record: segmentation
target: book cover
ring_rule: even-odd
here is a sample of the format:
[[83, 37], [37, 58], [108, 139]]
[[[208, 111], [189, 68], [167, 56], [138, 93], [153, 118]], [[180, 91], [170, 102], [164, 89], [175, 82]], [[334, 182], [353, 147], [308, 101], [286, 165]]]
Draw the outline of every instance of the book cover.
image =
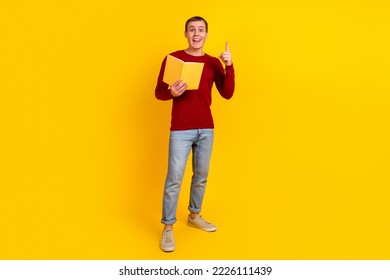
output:
[[188, 85], [187, 90], [194, 90], [198, 89], [204, 65], [204, 63], [192, 62], [185, 62], [173, 56], [169, 55], [167, 57], [164, 73], [163, 80], [167, 84], [171, 85], [178, 80], [185, 81]]

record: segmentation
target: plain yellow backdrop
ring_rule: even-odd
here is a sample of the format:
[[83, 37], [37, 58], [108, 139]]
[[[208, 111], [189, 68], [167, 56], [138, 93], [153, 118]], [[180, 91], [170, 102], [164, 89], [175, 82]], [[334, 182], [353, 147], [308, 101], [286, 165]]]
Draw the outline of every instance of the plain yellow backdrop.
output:
[[[74, 1], [0, 1], [0, 122], [1, 126], [0, 213], [0, 259], [390, 259], [389, 189], [390, 183], [390, 75], [389, 4], [384, 0], [212, 1]], [[212, 107], [216, 126], [216, 136], [203, 212], [205, 217], [219, 226], [218, 232], [210, 234], [186, 226], [188, 191], [190, 168], [186, 172], [179, 203], [175, 230], [177, 250], [169, 255], [161, 252], [158, 245], [162, 228], [160, 223], [162, 192], [166, 169], [171, 104], [154, 99], [154, 88], [161, 63], [166, 54], [187, 47], [183, 32], [185, 20], [194, 15], [204, 16], [209, 22], [209, 36], [205, 46], [207, 53], [218, 57], [228, 39], [236, 71], [236, 92], [232, 100], [226, 101], [214, 90]]]

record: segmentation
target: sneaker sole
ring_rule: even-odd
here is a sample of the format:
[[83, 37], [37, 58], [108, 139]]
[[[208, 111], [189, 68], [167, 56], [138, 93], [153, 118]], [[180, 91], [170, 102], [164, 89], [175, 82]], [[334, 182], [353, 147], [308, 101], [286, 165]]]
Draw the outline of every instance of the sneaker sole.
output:
[[160, 247], [160, 249], [164, 252], [173, 252], [176, 248], [174, 245], [173, 247], [169, 247], [165, 248]]

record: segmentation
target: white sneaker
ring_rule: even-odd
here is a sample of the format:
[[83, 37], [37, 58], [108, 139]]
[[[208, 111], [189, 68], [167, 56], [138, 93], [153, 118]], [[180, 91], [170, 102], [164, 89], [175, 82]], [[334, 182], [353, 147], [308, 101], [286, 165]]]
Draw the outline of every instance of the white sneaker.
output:
[[204, 220], [201, 215], [199, 215], [193, 219], [192, 220], [190, 216], [188, 216], [188, 226], [194, 227], [205, 231], [212, 232], [217, 230], [217, 227], [214, 225]]
[[161, 240], [160, 245], [161, 250], [165, 252], [170, 252], [174, 251], [176, 247], [175, 244], [174, 240], [173, 229], [169, 228], [168, 229], [164, 229], [163, 231]]

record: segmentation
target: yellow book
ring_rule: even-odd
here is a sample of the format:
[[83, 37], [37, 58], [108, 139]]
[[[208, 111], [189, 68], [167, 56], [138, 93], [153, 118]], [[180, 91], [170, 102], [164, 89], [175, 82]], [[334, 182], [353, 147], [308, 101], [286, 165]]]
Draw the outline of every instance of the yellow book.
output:
[[187, 90], [194, 90], [198, 89], [204, 65], [204, 63], [190, 62], [185, 62], [173, 56], [169, 55], [168, 54], [167, 58], [164, 72], [163, 81], [171, 86], [175, 81], [180, 80], [184, 81], [188, 84]]

